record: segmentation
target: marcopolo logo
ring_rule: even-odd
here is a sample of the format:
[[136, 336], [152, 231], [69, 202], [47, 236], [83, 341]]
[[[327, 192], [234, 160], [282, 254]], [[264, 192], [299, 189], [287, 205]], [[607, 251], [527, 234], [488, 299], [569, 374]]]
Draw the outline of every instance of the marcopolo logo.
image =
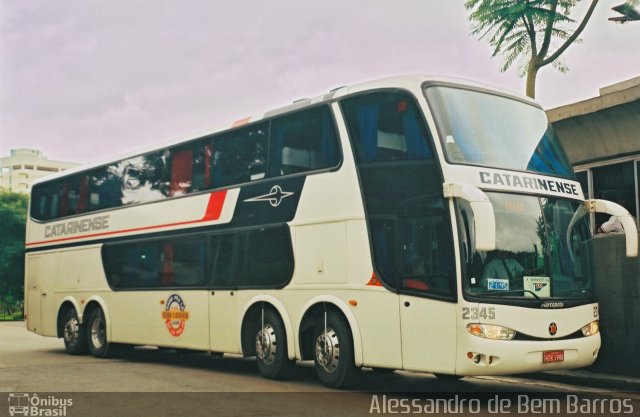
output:
[[61, 398], [54, 395], [39, 396], [38, 394], [20, 393], [11, 393], [8, 395], [9, 409], [9, 416], [46, 417], [62, 417], [67, 416], [67, 411], [73, 404], [73, 400], [69, 398]]
[[170, 295], [165, 304], [165, 309], [162, 313], [162, 317], [171, 335], [176, 336], [180, 336], [184, 331], [186, 322], [189, 318], [189, 313], [186, 309], [186, 306], [182, 298], [177, 294]]

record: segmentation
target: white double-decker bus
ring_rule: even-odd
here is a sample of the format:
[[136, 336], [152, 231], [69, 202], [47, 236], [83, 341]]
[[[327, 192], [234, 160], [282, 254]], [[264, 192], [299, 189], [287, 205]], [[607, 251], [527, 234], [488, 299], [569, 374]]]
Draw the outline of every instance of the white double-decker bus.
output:
[[256, 357], [260, 374], [275, 379], [288, 375], [296, 361], [313, 360], [321, 383], [339, 388], [353, 383], [361, 367], [423, 371], [445, 376], [492, 375], [582, 367], [595, 362], [600, 346], [598, 303], [593, 288], [590, 212], [601, 211], [617, 216], [625, 227], [627, 256], [637, 256], [637, 233], [631, 215], [619, 205], [599, 200], [586, 200], [559, 143], [548, 124], [544, 111], [531, 100], [502, 91], [425, 76], [403, 76], [336, 89], [325, 95], [234, 123], [231, 128], [95, 165], [71, 170], [42, 180], [33, 186], [26, 240], [26, 305], [28, 330], [43, 335], [63, 338], [68, 353], [106, 357], [122, 346], [145, 345]]

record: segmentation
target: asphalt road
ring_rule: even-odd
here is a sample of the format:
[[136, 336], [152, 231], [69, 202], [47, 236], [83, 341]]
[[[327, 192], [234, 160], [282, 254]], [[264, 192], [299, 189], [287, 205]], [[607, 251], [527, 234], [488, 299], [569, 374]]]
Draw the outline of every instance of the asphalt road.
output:
[[[124, 356], [112, 359], [97, 359], [90, 356], [73, 356], [66, 354], [61, 340], [39, 336], [26, 331], [23, 322], [0, 322], [0, 394], [0, 416], [13, 415], [98, 416], [282, 416], [349, 416], [397, 414], [462, 415], [485, 416], [502, 414], [525, 415], [565, 415], [574, 412], [581, 415], [640, 415], [640, 394], [568, 385], [516, 377], [497, 377], [467, 378], [454, 382], [445, 382], [430, 375], [396, 371], [384, 375], [365, 369], [357, 385], [350, 391], [336, 391], [324, 387], [316, 380], [314, 368], [307, 364], [299, 364], [292, 378], [286, 381], [270, 381], [259, 376], [254, 360], [237, 357], [214, 358], [204, 354], [179, 354], [171, 350], [158, 350], [154, 348], [138, 348]], [[27, 409], [8, 408], [12, 406], [23, 406], [28, 402]]]

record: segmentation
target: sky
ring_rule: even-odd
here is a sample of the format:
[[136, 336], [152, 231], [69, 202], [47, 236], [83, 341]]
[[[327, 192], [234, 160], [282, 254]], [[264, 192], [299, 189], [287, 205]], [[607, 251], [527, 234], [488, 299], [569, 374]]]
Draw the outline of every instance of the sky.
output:
[[[228, 125], [235, 120], [289, 104], [296, 99], [317, 96], [337, 87], [397, 74], [424, 73], [465, 78], [524, 94], [525, 82], [516, 67], [501, 73], [502, 58], [492, 58], [490, 45], [473, 34], [463, 0], [72, 0], [18, 1], [0, 0], [0, 157], [7, 156], [11, 148], [39, 148], [49, 159], [90, 163], [171, 141], [192, 138]], [[616, 24], [606, 20], [616, 14], [610, 9], [624, 0], [601, 0], [581, 37], [583, 42], [571, 46], [563, 56], [570, 72], [563, 75], [548, 65], [538, 75], [537, 101], [547, 109], [598, 96], [598, 88], [640, 76], [640, 22]], [[571, 15], [581, 19], [589, 2], [582, 0]]]

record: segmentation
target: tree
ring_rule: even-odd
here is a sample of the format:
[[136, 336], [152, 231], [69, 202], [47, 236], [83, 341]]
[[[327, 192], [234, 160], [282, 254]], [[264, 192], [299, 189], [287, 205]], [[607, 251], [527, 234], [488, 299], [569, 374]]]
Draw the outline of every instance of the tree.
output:
[[28, 198], [25, 194], [14, 193], [0, 189], [0, 305], [8, 306], [14, 308], [23, 297], [24, 267], [25, 229]]
[[471, 10], [470, 19], [473, 23], [472, 33], [482, 39], [487, 37], [493, 49], [492, 58], [503, 53], [506, 59], [501, 70], [505, 71], [519, 60], [527, 60], [521, 67], [521, 76], [526, 75], [526, 95], [535, 99], [537, 73], [542, 67], [551, 64], [564, 74], [568, 69], [560, 57], [571, 44], [579, 41], [579, 37], [591, 16], [599, 0], [593, 0], [575, 31], [563, 27], [577, 22], [569, 17], [571, 10], [580, 0], [467, 0], [465, 4], [466, 9]]

